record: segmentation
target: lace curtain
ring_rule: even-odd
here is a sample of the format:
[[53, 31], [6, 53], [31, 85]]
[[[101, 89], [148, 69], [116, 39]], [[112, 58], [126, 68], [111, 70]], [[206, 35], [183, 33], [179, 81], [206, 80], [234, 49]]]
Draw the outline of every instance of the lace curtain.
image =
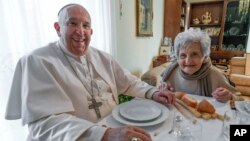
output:
[[115, 27], [111, 23], [115, 23], [113, 17], [111, 10], [114, 10], [114, 2], [111, 4], [111, 0], [46, 0], [0, 0], [0, 15], [1, 19], [0, 26], [0, 45], [1, 49], [0, 56], [0, 72], [5, 71], [13, 71], [15, 67], [17, 60], [23, 55], [28, 53], [36, 48], [38, 48], [58, 39], [55, 31], [53, 25], [57, 18], [57, 13], [60, 8], [66, 4], [71, 3], [77, 3], [83, 5], [89, 12], [91, 16], [92, 21], [93, 33], [92, 40], [90, 45], [95, 47], [99, 49], [114, 55], [114, 44], [116, 43], [110, 41], [115, 41], [114, 36], [111, 36], [115, 33], [111, 27]]

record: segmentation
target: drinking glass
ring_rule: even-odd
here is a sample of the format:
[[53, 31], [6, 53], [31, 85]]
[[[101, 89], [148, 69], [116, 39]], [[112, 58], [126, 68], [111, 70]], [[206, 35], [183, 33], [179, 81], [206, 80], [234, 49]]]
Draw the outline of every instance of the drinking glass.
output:
[[176, 137], [177, 135], [178, 133], [179, 135], [179, 132], [182, 127], [180, 126], [182, 126], [183, 118], [182, 116], [178, 114], [174, 111], [173, 121], [171, 129], [169, 132], [169, 134], [173, 133]]
[[179, 129], [177, 136], [177, 141], [201, 141], [202, 133], [202, 127], [201, 123], [197, 122], [199, 121], [195, 122], [195, 123], [189, 120], [188, 120], [184, 122], [183, 123]]
[[223, 128], [222, 130], [224, 138], [225, 138], [225, 140], [229, 141], [230, 137], [230, 125], [235, 125], [240, 123], [240, 118], [237, 111], [235, 110], [228, 110], [230, 111], [226, 111], [224, 115]]

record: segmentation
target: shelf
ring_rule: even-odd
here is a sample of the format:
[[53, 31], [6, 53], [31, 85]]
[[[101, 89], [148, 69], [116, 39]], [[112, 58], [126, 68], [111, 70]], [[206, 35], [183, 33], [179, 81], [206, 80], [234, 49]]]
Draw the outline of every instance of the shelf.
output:
[[245, 38], [249, 36], [247, 35], [224, 35], [223, 38], [232, 38], [230, 39], [237, 38]]
[[221, 63], [213, 62], [213, 65], [218, 65], [227, 66], [229, 64], [227, 62], [223, 63], [219, 62]]
[[229, 60], [233, 57], [238, 56], [244, 56], [245, 51], [244, 53], [244, 51], [240, 51], [234, 50], [235, 51], [227, 50], [221, 50], [217, 51], [211, 51], [211, 52], [210, 56], [212, 60], [216, 60], [223, 59]]
[[212, 26], [220, 27], [222, 25], [220, 24], [191, 24], [190, 27], [214, 27]]

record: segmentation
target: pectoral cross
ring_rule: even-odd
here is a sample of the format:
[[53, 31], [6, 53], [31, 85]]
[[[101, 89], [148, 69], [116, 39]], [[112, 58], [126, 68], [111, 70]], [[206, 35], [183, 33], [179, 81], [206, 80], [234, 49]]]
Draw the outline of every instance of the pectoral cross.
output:
[[91, 100], [92, 102], [91, 106], [90, 104], [88, 108], [90, 109], [94, 109], [97, 115], [97, 118], [100, 119], [101, 118], [101, 114], [99, 108], [102, 104], [102, 102], [98, 102], [93, 98]]

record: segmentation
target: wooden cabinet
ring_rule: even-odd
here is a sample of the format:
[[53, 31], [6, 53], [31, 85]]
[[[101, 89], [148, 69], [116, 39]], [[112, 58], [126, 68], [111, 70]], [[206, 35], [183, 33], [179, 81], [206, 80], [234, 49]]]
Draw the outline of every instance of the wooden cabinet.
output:
[[[245, 37], [239, 38], [238, 35], [235, 39], [232, 35], [227, 35], [228, 29], [228, 17], [229, 19], [228, 12], [229, 9], [228, 4], [232, 1], [233, 1], [237, 3], [240, 1], [237, 0], [220, 0], [216, 1], [211, 1], [196, 3], [191, 3], [190, 6], [188, 28], [192, 27], [193, 28], [200, 28], [200, 29], [205, 31], [210, 35], [211, 39], [211, 54], [210, 56], [213, 62], [213, 64], [228, 65], [229, 60], [233, 57], [236, 56], [243, 56], [245, 52], [244, 49], [240, 50], [234, 48], [232, 49], [225, 48], [225, 46], [234, 46], [233, 43], [238, 44], [240, 44], [240, 42], [244, 42]], [[208, 19], [207, 21], [205, 17], [209, 17], [209, 15], [211, 19], [207, 18]], [[232, 25], [231, 20], [229, 25]], [[233, 11], [236, 12], [238, 11]]]
[[249, 11], [248, 13], [240, 14], [239, 11], [239, 1], [237, 0], [227, 0], [225, 3], [226, 10], [225, 11], [225, 20], [222, 44], [222, 49], [226, 50], [235, 51], [245, 51], [247, 46], [249, 23]]
[[184, 31], [186, 26], [185, 27], [186, 23], [186, 10], [187, 6], [185, 1], [182, 1], [181, 7], [181, 11], [180, 26], [180, 32], [183, 32]]
[[[244, 56], [246, 46], [247, 42], [249, 27], [249, 13], [243, 21], [248, 21], [248, 23], [239, 23], [240, 20], [242, 20], [242, 15], [236, 15], [236, 21], [233, 17], [232, 12], [237, 13], [237, 11], [239, 0], [226, 0], [208, 1], [200, 0], [200, 2], [191, 3], [187, 3], [182, 0], [165, 0], [164, 21], [164, 36], [170, 37], [174, 40], [178, 33], [185, 30], [185, 28], [199, 28], [205, 31], [210, 35], [211, 39], [211, 58], [214, 64], [222, 64], [227, 65], [230, 59], [235, 56]], [[182, 22], [184, 22], [185, 26], [182, 26]], [[231, 4], [235, 2], [237, 4]], [[236, 27], [241, 26], [238, 28]]]
[[200, 28], [200, 29], [205, 31], [210, 35], [211, 39], [211, 49], [215, 51], [216, 50], [220, 50], [220, 43], [222, 32], [221, 33], [222, 25], [223, 11], [224, 1], [211, 1], [213, 2], [194, 3], [190, 4], [189, 24], [188, 27], [196, 28]]
[[[184, 30], [184, 29], [183, 25], [181, 28], [181, 19], [184, 19], [185, 16], [182, 10], [183, 9], [183, 5], [182, 5], [184, 1], [182, 0], [165, 0], [164, 7], [165, 7], [164, 10], [164, 37], [171, 37], [172, 41], [174, 41], [174, 39], [178, 33], [182, 30]], [[185, 20], [184, 23], [185, 25]]]

